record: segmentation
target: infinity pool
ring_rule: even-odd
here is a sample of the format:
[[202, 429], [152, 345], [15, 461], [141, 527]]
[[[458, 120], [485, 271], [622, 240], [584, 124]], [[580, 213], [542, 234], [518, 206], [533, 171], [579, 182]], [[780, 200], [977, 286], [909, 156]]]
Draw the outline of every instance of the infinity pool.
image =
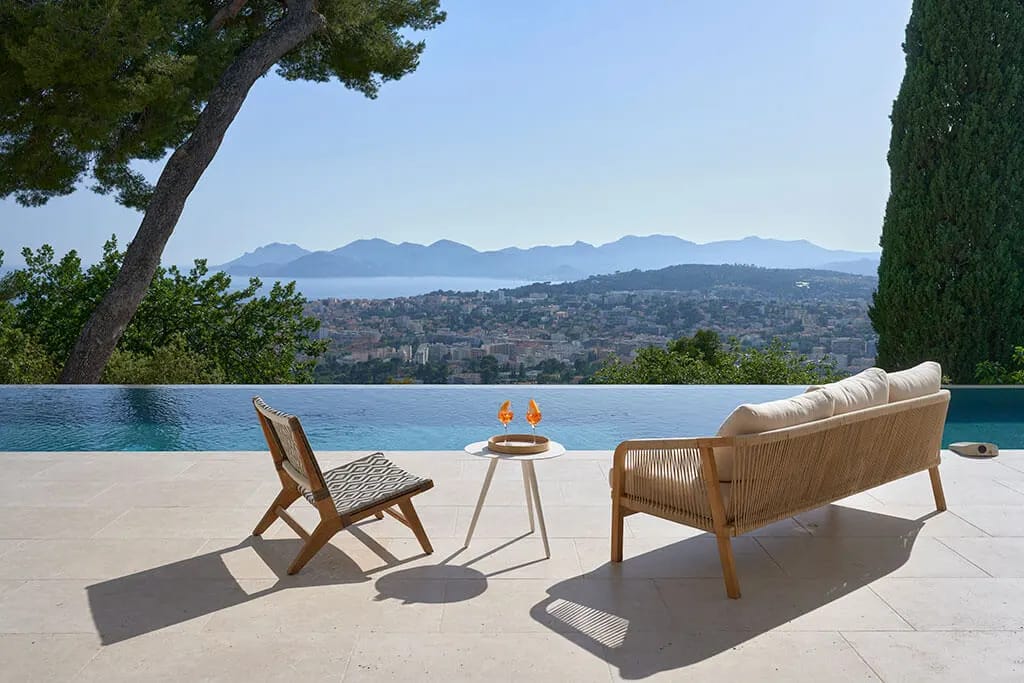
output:
[[[266, 448], [250, 400], [257, 393], [276, 408], [299, 415], [314, 448], [324, 450], [451, 450], [501, 431], [495, 416], [500, 402], [510, 398], [516, 415], [511, 430], [529, 431], [523, 418], [529, 398], [537, 400], [545, 417], [538, 431], [574, 449], [611, 449], [626, 438], [711, 435], [736, 404], [784, 398], [804, 390], [795, 386], [426, 386], [186, 386], [116, 387], [0, 386], [0, 451], [94, 451], [253, 450]], [[1024, 391], [1010, 388], [955, 388], [943, 442], [982, 440], [995, 442], [1002, 448], [1024, 448]]]

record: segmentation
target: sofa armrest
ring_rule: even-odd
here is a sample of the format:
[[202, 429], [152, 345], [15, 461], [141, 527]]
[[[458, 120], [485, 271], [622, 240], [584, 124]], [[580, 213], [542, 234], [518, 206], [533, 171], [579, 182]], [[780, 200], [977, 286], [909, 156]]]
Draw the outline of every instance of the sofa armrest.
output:
[[611, 475], [612, 498], [631, 510], [648, 512], [706, 529], [725, 526], [726, 522], [722, 491], [718, 478], [713, 448], [733, 445], [733, 437], [695, 437], [672, 439], [644, 439], [624, 441], [615, 450]]
[[[715, 436], [676, 438], [666, 439], [635, 439], [621, 442], [615, 450], [613, 458], [613, 470], [622, 471], [625, 466], [627, 453], [648, 454], [653, 454], [660, 451], [695, 453], [705, 452], [711, 455], [715, 447], [729, 447], [733, 445], [733, 437]], [[712, 456], [712, 464], [714, 467], [714, 460]]]

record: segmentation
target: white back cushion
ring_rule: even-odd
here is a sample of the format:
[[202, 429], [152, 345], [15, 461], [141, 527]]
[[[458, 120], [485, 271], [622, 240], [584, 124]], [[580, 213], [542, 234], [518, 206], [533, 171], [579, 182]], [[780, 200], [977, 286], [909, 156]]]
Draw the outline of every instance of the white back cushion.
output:
[[[794, 397], [757, 404], [744, 404], [737, 407], [724, 421], [718, 431], [719, 436], [728, 436], [758, 433], [806, 423], [832, 416], [834, 409], [834, 399], [831, 393], [819, 391], [802, 394]], [[715, 458], [720, 481], [733, 481], [733, 448], [715, 448]]]
[[889, 387], [888, 402], [895, 402], [932, 394], [941, 390], [941, 367], [939, 363], [932, 361], [926, 361], [912, 368], [903, 371], [888, 373]]
[[834, 400], [834, 414], [839, 415], [884, 404], [889, 401], [889, 382], [887, 374], [879, 368], [870, 368], [855, 375], [830, 384], [811, 386], [806, 391], [811, 393], [820, 391], [831, 395]]

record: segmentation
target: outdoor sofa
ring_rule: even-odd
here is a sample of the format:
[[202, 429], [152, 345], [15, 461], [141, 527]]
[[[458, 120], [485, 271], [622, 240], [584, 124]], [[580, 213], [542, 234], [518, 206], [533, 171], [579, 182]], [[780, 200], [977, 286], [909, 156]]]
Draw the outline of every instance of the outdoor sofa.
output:
[[950, 394], [941, 388], [941, 368], [937, 363], [927, 362], [902, 372], [888, 373], [875, 367], [838, 382], [810, 388], [804, 393], [787, 399], [737, 407], [713, 437], [628, 440], [616, 448], [610, 478], [612, 493], [611, 561], [622, 562], [624, 516], [645, 513], [716, 534], [727, 595], [731, 598], [741, 597], [730, 538], [917, 472], [928, 470], [937, 510], [946, 510], [939, 472], [941, 440]]

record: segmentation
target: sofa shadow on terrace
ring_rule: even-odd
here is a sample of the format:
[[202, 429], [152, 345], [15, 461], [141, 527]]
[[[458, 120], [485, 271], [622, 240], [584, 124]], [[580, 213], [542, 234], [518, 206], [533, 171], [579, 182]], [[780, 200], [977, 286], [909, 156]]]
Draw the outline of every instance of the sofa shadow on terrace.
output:
[[[836, 631], [837, 622], [859, 618], [843, 612], [878, 606], [872, 593], [859, 603], [830, 606], [900, 568], [909, 560], [918, 534], [927, 519], [939, 513], [933, 512], [919, 519], [908, 519], [832, 504], [825, 509], [826, 517], [841, 518], [840, 526], [864, 529], [878, 529], [883, 536], [855, 540], [867, 543], [836, 544], [843, 549], [841, 559], [806, 576], [785, 576], [780, 572], [759, 572], [744, 553], [737, 554], [739, 567], [747, 570], [747, 591], [742, 600], [728, 600], [721, 595], [714, 535], [705, 533], [614, 563], [607, 563], [586, 574], [555, 583], [547, 591], [549, 597], [531, 607], [531, 618], [616, 668], [623, 679], [637, 679], [690, 666], [741, 645], [766, 633], [782, 629]], [[907, 628], [900, 618], [886, 609], [871, 617], [893, 620], [891, 628]], [[664, 609], [653, 608], [652, 590], [663, 600]], [[793, 537], [775, 537], [778, 542]]]

